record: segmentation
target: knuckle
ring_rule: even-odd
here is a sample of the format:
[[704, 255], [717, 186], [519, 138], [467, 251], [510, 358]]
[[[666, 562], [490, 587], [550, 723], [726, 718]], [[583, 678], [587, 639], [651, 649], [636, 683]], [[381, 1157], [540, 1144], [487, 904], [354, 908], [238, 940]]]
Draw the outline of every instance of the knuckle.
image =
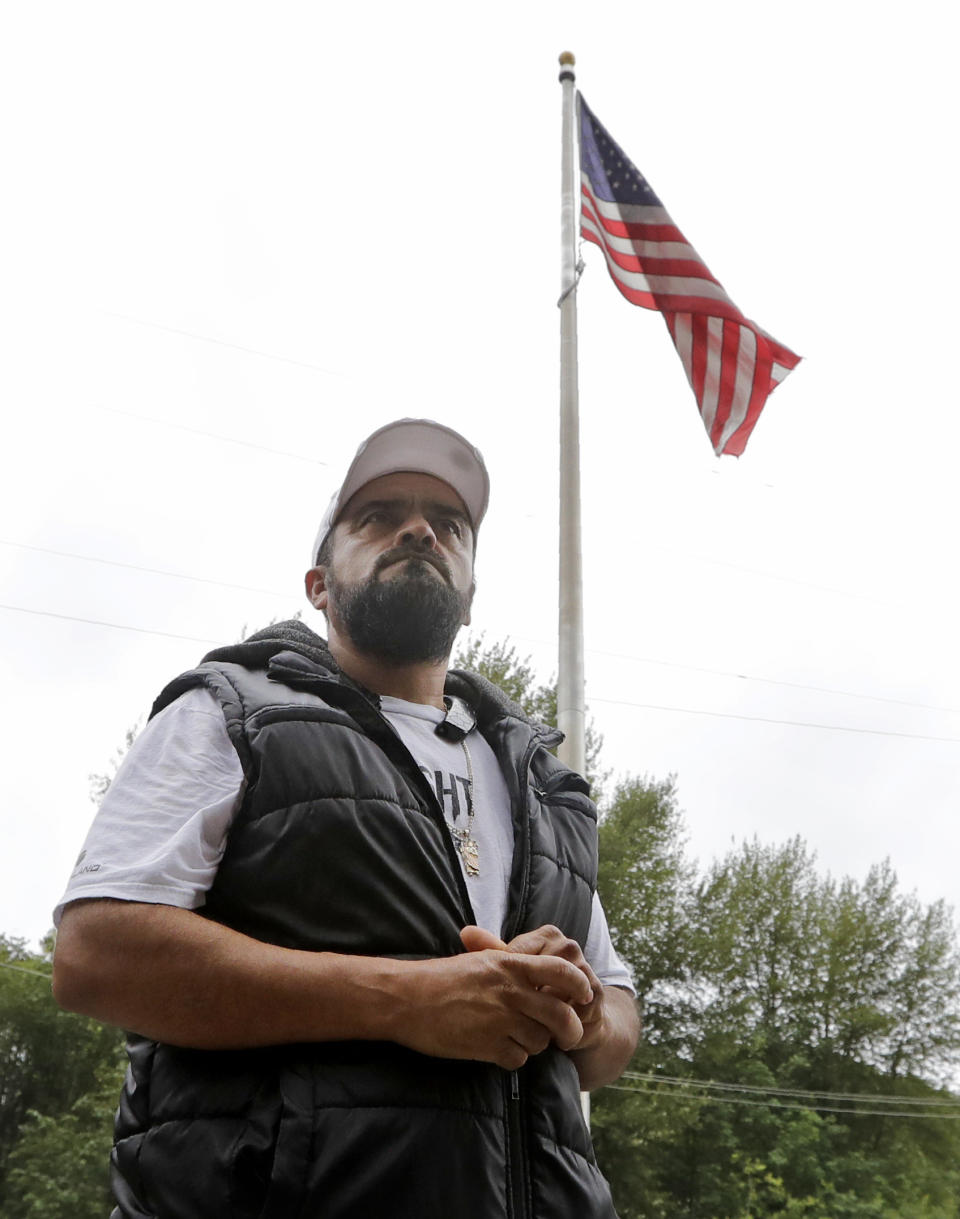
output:
[[522, 1047], [515, 1043], [511, 1043], [504, 1051], [498, 1064], [504, 1068], [510, 1070], [516, 1070], [524, 1066], [528, 1058], [528, 1054]]
[[566, 1026], [570, 1034], [578, 1040], [582, 1036], [583, 1030], [583, 1025], [581, 1020], [575, 1011], [571, 1007], [567, 1007], [565, 1012]]

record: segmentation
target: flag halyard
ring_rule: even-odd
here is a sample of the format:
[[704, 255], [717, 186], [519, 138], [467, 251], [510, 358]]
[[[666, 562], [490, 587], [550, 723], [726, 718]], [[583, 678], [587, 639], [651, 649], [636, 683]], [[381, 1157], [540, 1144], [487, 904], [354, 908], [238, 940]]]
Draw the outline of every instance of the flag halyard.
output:
[[578, 93], [581, 173], [581, 235], [602, 249], [611, 277], [624, 297], [633, 304], [660, 312], [679, 354], [715, 454], [741, 455], [768, 396], [801, 359], [741, 313], [680, 231], [645, 178], [590, 111], [582, 96]]

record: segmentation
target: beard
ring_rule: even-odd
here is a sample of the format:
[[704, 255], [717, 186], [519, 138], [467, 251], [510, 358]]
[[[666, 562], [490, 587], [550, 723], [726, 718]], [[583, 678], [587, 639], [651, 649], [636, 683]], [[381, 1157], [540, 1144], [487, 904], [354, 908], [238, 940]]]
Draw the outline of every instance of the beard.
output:
[[[402, 570], [386, 581], [378, 580], [379, 572], [392, 561], [388, 554], [377, 566], [370, 578], [355, 584], [340, 584], [333, 569], [328, 568], [326, 579], [331, 605], [350, 639], [358, 650], [389, 666], [444, 662], [449, 657], [455, 637], [466, 616], [473, 592], [461, 593], [449, 581], [445, 565], [414, 555], [404, 562]], [[442, 580], [429, 570], [430, 565], [441, 571]]]

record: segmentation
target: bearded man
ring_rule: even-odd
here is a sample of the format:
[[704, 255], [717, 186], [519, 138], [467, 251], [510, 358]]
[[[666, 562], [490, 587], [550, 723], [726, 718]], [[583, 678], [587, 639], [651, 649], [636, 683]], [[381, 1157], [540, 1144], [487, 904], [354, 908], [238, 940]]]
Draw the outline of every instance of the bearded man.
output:
[[306, 578], [307, 598], [327, 619], [327, 642], [299, 621], [284, 622], [215, 652], [166, 687], [107, 793], [61, 905], [53, 988], [62, 1005], [127, 1029], [130, 1065], [117, 1119], [112, 1169], [116, 1219], [440, 1219], [608, 1219], [615, 1214], [580, 1112], [579, 1092], [615, 1079], [633, 1051], [639, 1028], [629, 976], [614, 952], [596, 893], [596, 814], [585, 782], [551, 755], [560, 734], [533, 722], [482, 676], [447, 669], [456, 632], [469, 620], [477, 533], [487, 507], [488, 477], [481, 456], [461, 435], [430, 420], [400, 420], [381, 429], [362, 444], [319, 529]]

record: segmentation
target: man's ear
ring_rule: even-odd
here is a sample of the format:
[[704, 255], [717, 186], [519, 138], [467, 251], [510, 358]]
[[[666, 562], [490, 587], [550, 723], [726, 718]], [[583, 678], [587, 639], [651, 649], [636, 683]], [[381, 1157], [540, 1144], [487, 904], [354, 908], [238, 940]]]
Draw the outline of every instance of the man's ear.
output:
[[307, 571], [304, 578], [306, 594], [307, 598], [315, 609], [325, 613], [327, 608], [328, 594], [326, 583], [326, 568], [322, 566], [316, 566]]

